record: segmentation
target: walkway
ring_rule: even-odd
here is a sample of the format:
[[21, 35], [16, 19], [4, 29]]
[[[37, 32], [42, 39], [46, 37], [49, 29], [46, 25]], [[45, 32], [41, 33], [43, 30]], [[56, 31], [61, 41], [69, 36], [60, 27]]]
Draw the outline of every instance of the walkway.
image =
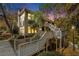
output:
[[43, 49], [44, 49], [45, 44], [48, 38], [52, 38], [52, 36], [53, 38], [52, 33], [46, 32], [44, 32], [42, 36], [37, 40], [29, 43], [26, 43], [22, 45], [20, 45], [18, 51], [18, 55], [24, 56], [27, 55], [32, 55], [38, 52]]

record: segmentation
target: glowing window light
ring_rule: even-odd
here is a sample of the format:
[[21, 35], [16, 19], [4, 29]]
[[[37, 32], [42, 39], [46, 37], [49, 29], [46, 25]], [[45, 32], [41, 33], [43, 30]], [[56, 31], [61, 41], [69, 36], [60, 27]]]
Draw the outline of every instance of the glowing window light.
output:
[[34, 29], [32, 29], [32, 33], [34, 33]]
[[32, 27], [28, 26], [28, 33], [31, 33], [31, 28]]
[[37, 30], [35, 28], [35, 33], [37, 33]]
[[31, 20], [31, 15], [32, 14], [28, 13], [28, 20]]

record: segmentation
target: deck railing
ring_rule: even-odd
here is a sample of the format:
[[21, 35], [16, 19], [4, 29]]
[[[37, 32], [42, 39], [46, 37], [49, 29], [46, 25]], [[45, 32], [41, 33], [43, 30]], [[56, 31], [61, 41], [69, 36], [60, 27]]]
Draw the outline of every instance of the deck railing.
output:
[[23, 55], [21, 56], [26, 55], [31, 55], [35, 53], [44, 47], [42, 47], [43, 45], [41, 44], [44, 44], [45, 40], [44, 38], [46, 37], [44, 37], [46, 33], [45, 31], [40, 38], [36, 40], [30, 41], [32, 42], [27, 42], [19, 45], [18, 48], [17, 52], [19, 56], [20, 55]]

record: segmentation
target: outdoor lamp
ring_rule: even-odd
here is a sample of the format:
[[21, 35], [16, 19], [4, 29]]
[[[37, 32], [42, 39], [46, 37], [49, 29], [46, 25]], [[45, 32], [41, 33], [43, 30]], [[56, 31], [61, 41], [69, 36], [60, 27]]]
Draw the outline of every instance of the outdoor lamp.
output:
[[72, 29], [75, 29], [75, 26], [73, 24]]
[[75, 26], [72, 26], [73, 34], [73, 50], [75, 50], [75, 41], [74, 32]]

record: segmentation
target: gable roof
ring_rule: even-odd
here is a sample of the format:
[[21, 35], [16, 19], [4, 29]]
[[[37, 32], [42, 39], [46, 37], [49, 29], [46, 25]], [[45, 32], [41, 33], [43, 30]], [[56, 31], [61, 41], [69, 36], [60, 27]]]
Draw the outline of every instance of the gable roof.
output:
[[18, 11], [20, 13], [18, 14], [19, 16], [25, 12], [30, 13], [34, 13], [32, 11], [25, 8], [21, 9]]

